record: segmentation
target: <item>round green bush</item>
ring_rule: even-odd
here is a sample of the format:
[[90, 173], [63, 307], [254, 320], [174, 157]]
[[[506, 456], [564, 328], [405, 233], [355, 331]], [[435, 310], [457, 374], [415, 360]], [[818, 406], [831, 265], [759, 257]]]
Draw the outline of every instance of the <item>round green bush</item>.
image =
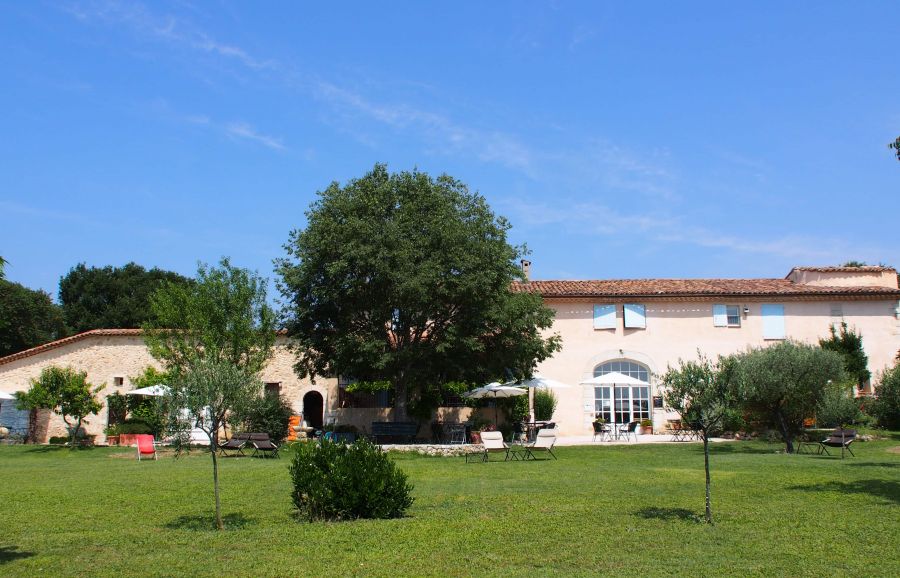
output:
[[413, 488], [404, 472], [398, 468], [381, 449], [365, 439], [360, 439], [349, 445], [323, 440], [319, 443], [309, 442], [300, 444], [289, 469], [293, 484], [292, 499], [300, 517], [310, 520], [384, 519], [402, 517], [413, 501], [411, 494]]

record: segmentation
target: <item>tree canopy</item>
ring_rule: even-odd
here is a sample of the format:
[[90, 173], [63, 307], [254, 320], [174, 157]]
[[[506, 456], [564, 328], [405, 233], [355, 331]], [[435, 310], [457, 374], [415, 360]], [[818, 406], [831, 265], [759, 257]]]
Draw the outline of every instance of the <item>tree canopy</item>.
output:
[[333, 182], [308, 209], [306, 229], [292, 231], [285, 247], [288, 256], [275, 261], [286, 306], [285, 325], [296, 346], [298, 361], [295, 367], [301, 377], [339, 374], [372, 383], [387, 383], [395, 389], [396, 417], [404, 418], [407, 406], [448, 382], [481, 383], [500, 376], [528, 376], [536, 365], [559, 348], [558, 336], [544, 338], [540, 332], [551, 327], [553, 315], [537, 294], [511, 292], [511, 283], [522, 275], [515, 262], [527, 251], [507, 243], [508, 220], [494, 215], [481, 195], [470, 193], [463, 183], [445, 174], [435, 178], [419, 171], [391, 173], [380, 163], [369, 173], [342, 186]]
[[0, 356], [12, 354], [66, 336], [67, 332], [61, 309], [52, 302], [50, 295], [43, 291], [30, 289], [20, 284], [0, 279]]
[[196, 360], [209, 359], [228, 362], [245, 370], [252, 375], [258, 373], [270, 357], [275, 340], [275, 314], [266, 302], [266, 281], [248, 270], [232, 266], [228, 258], [223, 258], [217, 268], [199, 264], [195, 283], [188, 284], [166, 281], [151, 297], [151, 319], [143, 324], [146, 342], [153, 356], [165, 364], [167, 371], [176, 376]]
[[95, 397], [105, 386], [94, 388], [87, 380], [86, 372], [80, 372], [68, 367], [49, 366], [43, 369], [39, 377], [31, 380], [31, 385], [29, 391], [17, 393], [17, 408], [22, 409], [47, 409], [62, 416], [70, 431], [70, 446], [74, 446], [77, 435], [85, 417], [100, 410], [103, 406]]
[[66, 323], [76, 333], [99, 328], [137, 328], [151, 319], [150, 296], [166, 282], [181, 285], [188, 285], [191, 280], [176, 273], [155, 268], [149, 270], [132, 262], [122, 267], [88, 267], [83, 263], [76, 265], [59, 281], [59, 297]]
[[846, 322], [841, 322], [839, 332], [833, 324], [830, 328], [831, 337], [827, 339], [821, 339], [819, 343], [821, 348], [839, 353], [842, 357], [846, 373], [856, 384], [859, 388], [863, 388], [864, 384], [872, 376], [868, 368], [868, 358], [863, 348], [861, 336], [852, 329], [849, 329]]
[[789, 341], [784, 341], [771, 346], [754, 349], [736, 356], [737, 363], [734, 378], [737, 398], [742, 400], [743, 407], [753, 413], [755, 418], [779, 431], [788, 453], [794, 453], [793, 440], [802, 429], [804, 420], [813, 416], [830, 383], [839, 383], [846, 379], [841, 354], [811, 345]]

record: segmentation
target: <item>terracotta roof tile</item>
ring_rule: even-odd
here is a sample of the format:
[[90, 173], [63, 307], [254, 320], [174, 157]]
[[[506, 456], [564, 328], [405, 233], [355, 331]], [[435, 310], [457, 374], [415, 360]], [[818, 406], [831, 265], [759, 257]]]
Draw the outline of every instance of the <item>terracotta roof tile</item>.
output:
[[717, 296], [877, 296], [887, 298], [900, 298], [900, 290], [883, 287], [843, 287], [796, 284], [786, 279], [637, 279], [633, 280], [599, 280], [569, 281], [547, 280], [514, 283], [512, 289], [517, 292], [538, 292], [545, 298], [564, 297], [694, 297]]

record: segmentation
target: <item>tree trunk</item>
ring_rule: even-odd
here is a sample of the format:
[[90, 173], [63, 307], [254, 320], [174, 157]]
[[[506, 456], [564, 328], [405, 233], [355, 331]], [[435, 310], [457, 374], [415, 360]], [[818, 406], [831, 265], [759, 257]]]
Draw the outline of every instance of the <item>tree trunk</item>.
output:
[[217, 456], [217, 427], [212, 430], [209, 436], [210, 438], [210, 448], [213, 466], [214, 493], [215, 499], [215, 514], [217, 530], [224, 530], [224, 527], [221, 515], [220, 498], [218, 477]]
[[408, 388], [405, 382], [399, 379], [395, 386], [395, 407], [394, 422], [408, 421], [407, 407], [408, 403]]
[[705, 430], [702, 432], [704, 447], [705, 471], [706, 484], [705, 505], [705, 518], [707, 523], [713, 524], [711, 505], [711, 486], [709, 460], [709, 443], [708, 434]]
[[793, 437], [790, 433], [781, 411], [777, 412], [779, 426], [783, 440], [786, 445], [786, 453], [790, 454], [794, 453], [793, 441]]

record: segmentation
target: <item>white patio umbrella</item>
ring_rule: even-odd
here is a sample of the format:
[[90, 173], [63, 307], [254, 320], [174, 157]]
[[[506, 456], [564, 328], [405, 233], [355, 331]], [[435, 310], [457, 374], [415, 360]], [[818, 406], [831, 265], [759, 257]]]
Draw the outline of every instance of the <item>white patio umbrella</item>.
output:
[[137, 395], [161, 397], [169, 394], [171, 390], [166, 384], [157, 384], [155, 385], [126, 392], [126, 395]]
[[504, 385], [508, 386], [523, 387], [529, 388], [528, 392], [529, 396], [529, 417], [532, 422], [535, 418], [534, 409], [534, 400], [533, 391], [535, 388], [558, 389], [571, 388], [571, 385], [548, 378], [536, 373], [535, 373], [531, 379], [523, 380], [519, 382], [509, 382]]
[[12, 400], [16, 398], [11, 394], [1, 391], [0, 392], [0, 400]]
[[[493, 382], [465, 393], [462, 396], [473, 399], [494, 398], [493, 399], [514, 397], [527, 394], [528, 390], [522, 388], [505, 385], [495, 382]], [[497, 409], [495, 405], [495, 421], [497, 421], [498, 415]]]

